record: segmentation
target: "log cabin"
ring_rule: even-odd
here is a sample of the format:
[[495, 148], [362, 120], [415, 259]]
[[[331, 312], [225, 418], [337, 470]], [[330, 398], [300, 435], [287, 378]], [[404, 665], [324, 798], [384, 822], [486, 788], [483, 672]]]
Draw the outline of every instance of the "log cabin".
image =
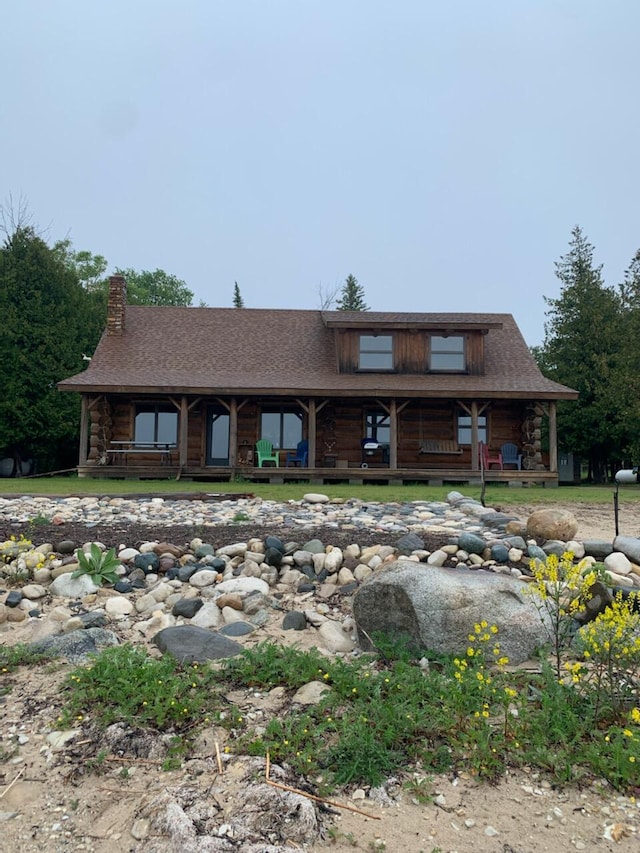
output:
[[[110, 277], [106, 328], [86, 369], [58, 384], [60, 391], [82, 394], [79, 476], [97, 478], [169, 478], [227, 480], [241, 477], [248, 480], [329, 482], [444, 483], [508, 482], [558, 485], [558, 460], [556, 426], [556, 401], [577, 399], [577, 392], [542, 376], [512, 316], [505, 313], [452, 313], [362, 312], [279, 309], [127, 306], [124, 277]], [[258, 461], [256, 443], [264, 439], [271, 444], [270, 459]], [[501, 450], [506, 444], [517, 450], [515, 462], [502, 461]]]

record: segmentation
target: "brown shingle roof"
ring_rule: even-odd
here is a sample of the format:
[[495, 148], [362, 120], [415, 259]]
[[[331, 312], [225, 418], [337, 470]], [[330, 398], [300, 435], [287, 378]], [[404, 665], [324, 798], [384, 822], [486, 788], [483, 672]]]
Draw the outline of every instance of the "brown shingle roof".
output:
[[[574, 399], [578, 393], [542, 376], [511, 314], [422, 314], [367, 312], [324, 312], [309, 310], [156, 307], [127, 305], [123, 335], [103, 335], [86, 370], [59, 383], [61, 390], [136, 393], [154, 391], [165, 393], [228, 393], [333, 394], [348, 396], [369, 396], [379, 394], [500, 398], [533, 395], [541, 399]], [[355, 314], [359, 323], [434, 326], [488, 328], [485, 340], [485, 376], [375, 373], [337, 374], [334, 333], [325, 321], [348, 319]]]

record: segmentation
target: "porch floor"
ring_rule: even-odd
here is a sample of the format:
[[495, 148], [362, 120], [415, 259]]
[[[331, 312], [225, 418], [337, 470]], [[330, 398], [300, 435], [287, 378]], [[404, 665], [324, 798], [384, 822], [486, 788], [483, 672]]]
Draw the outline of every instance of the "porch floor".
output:
[[[284, 467], [238, 467], [222, 466], [218, 467], [186, 466], [182, 469], [176, 464], [144, 465], [134, 463], [127, 465], [113, 465], [102, 466], [87, 464], [78, 466], [78, 476], [97, 479], [164, 479], [230, 481], [240, 478], [250, 481], [274, 483], [303, 482], [319, 485], [338, 482], [355, 484], [370, 483], [399, 485], [409, 483], [423, 482], [429, 485], [440, 485], [447, 483], [464, 485], [481, 483], [481, 472], [469, 469], [453, 468], [426, 468], [350, 467], [312, 468]], [[506, 483], [513, 486], [521, 486], [533, 484], [554, 487], [558, 485], [558, 474], [545, 470], [528, 471], [489, 469], [484, 472], [484, 481], [494, 483]]]

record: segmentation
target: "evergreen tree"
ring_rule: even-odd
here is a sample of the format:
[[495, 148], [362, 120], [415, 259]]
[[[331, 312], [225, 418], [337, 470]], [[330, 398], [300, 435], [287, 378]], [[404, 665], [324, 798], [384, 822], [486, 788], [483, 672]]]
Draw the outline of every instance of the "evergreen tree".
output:
[[549, 377], [578, 391], [580, 396], [577, 402], [560, 402], [558, 408], [558, 433], [560, 445], [589, 460], [591, 477], [596, 481], [604, 480], [608, 463], [619, 457], [622, 423], [620, 405], [616, 390], [620, 375], [619, 328], [621, 304], [617, 293], [603, 284], [602, 266], [594, 267], [592, 246], [577, 226], [573, 229], [569, 252], [556, 263], [556, 274], [562, 284], [560, 296], [556, 299], [544, 298], [548, 306], [544, 345], [536, 352], [540, 366]]
[[364, 289], [353, 275], [349, 274], [346, 279], [341, 291], [341, 296], [336, 305], [337, 310], [346, 311], [367, 311], [369, 308], [364, 301]]
[[623, 282], [619, 288], [622, 310], [621, 324], [618, 333], [619, 341], [622, 352], [620, 360], [620, 375], [616, 384], [624, 426], [624, 433], [622, 437], [622, 458], [626, 465], [640, 465], [640, 285], [640, 250], [638, 250], [625, 273]]
[[79, 399], [77, 395], [60, 394], [55, 383], [83, 369], [82, 352], [93, 352], [104, 323], [104, 310], [96, 307], [94, 296], [84, 290], [75, 273], [64, 264], [31, 227], [20, 227], [9, 235], [0, 249], [0, 314], [3, 318], [3, 333], [0, 337], [0, 373], [3, 379], [3, 392], [0, 398], [0, 452], [14, 456], [14, 460], [34, 458], [42, 471], [76, 465], [79, 430]]
[[237, 308], [243, 308], [245, 307], [243, 299], [241, 295], [239, 287], [237, 281], [233, 283], [234, 285], [233, 306]]

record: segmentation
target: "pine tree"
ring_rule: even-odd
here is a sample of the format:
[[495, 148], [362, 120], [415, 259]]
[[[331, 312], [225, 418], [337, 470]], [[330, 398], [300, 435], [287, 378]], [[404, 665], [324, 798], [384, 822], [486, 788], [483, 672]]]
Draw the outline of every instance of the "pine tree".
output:
[[364, 301], [364, 289], [353, 275], [349, 274], [346, 279], [341, 291], [341, 296], [336, 305], [337, 310], [344, 311], [367, 311], [369, 308]]
[[556, 275], [562, 283], [560, 297], [544, 299], [548, 306], [544, 343], [537, 354], [541, 368], [552, 379], [577, 390], [580, 396], [577, 402], [560, 402], [558, 408], [559, 445], [588, 459], [592, 478], [598, 482], [605, 477], [607, 464], [620, 455], [621, 425], [620, 401], [616, 389], [620, 374], [619, 343], [620, 299], [617, 293], [604, 285], [601, 266], [593, 267], [593, 248], [577, 225], [573, 230], [569, 251], [556, 264]]
[[233, 283], [234, 285], [233, 306], [237, 308], [243, 308], [245, 307], [244, 303], [237, 281]]
[[638, 249], [625, 273], [623, 282], [619, 288], [622, 310], [621, 322], [618, 336], [622, 352], [620, 359], [620, 374], [616, 386], [622, 410], [622, 420], [624, 428], [621, 444], [623, 462], [627, 465], [640, 465], [640, 349], [638, 345], [640, 333], [640, 251]]

